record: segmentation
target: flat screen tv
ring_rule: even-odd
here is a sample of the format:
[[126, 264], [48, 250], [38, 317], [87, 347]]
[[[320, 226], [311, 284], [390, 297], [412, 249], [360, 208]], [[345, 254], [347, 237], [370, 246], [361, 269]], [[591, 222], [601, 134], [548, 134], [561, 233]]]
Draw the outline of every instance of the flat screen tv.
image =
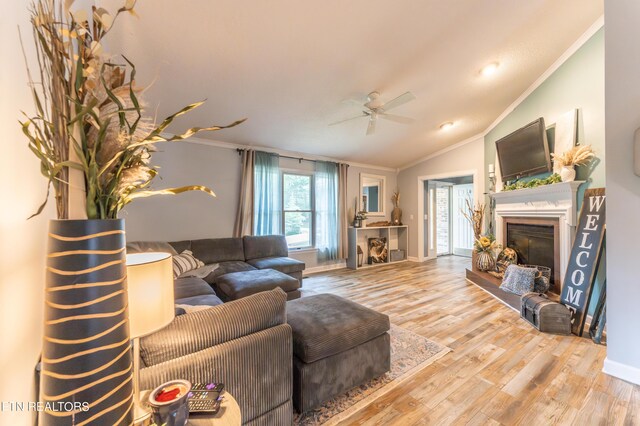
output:
[[502, 179], [503, 182], [515, 180], [525, 177], [552, 171], [551, 161], [544, 120], [542, 117], [502, 138], [496, 142], [496, 146]]

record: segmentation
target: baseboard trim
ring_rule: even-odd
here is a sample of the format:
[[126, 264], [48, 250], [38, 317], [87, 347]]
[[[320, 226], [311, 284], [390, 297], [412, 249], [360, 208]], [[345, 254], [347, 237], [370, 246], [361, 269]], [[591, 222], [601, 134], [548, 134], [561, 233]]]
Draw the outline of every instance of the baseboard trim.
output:
[[407, 259], [408, 261], [413, 262], [420, 262], [420, 259], [418, 257], [408, 256]]
[[611, 360], [607, 357], [605, 358], [602, 371], [606, 374], [610, 375], [628, 382], [640, 385], [640, 368], [634, 367]]
[[342, 261], [344, 262], [339, 262], [334, 264], [317, 266], [316, 267], [308, 268], [303, 271], [303, 276], [308, 276], [308, 275], [317, 273], [340, 269], [343, 269], [347, 267], [346, 262], [347, 261]]

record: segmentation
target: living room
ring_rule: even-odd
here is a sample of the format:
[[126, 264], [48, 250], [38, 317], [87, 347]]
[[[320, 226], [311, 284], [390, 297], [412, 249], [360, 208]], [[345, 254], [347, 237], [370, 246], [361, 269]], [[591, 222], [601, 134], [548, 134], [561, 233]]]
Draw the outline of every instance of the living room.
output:
[[[83, 79], [84, 88], [38, 111], [30, 87], [40, 95], [56, 88], [47, 83], [46, 51], [33, 38], [30, 5], [12, 3], [2, 18], [3, 52], [14, 62], [2, 74], [2, 192], [2, 328], [0, 419], [5, 424], [131, 424], [139, 416], [161, 423], [168, 420], [156, 395], [179, 388], [181, 417], [199, 383], [224, 383], [223, 391], [202, 390], [212, 404], [207, 413], [191, 413], [190, 424], [637, 424], [640, 411], [640, 349], [635, 302], [639, 298], [632, 243], [640, 238], [640, 149], [637, 77], [640, 73], [640, 50], [635, 47], [640, 6], [631, 1], [539, 1], [519, 5], [493, 1], [446, 3], [325, 2], [321, 5], [215, 2], [121, 1], [89, 2], [54, 2], [64, 20], [101, 22], [92, 28], [59, 33], [70, 50], [90, 33], [86, 58], [101, 57], [103, 67], [82, 63], [86, 75], [107, 75], [106, 80]], [[101, 105], [118, 105], [120, 125], [133, 139], [143, 132], [151, 149], [133, 159], [155, 170], [116, 197], [93, 193], [89, 163], [95, 159], [90, 142], [70, 153], [47, 188], [54, 164], [34, 141], [62, 131], [68, 142], [78, 136], [55, 127], [33, 130], [57, 105], [73, 106], [86, 91], [115, 81], [128, 90], [76, 111], [87, 129], [102, 127]], [[120, 339], [104, 345], [77, 341], [84, 332], [117, 330]], [[93, 278], [103, 268], [128, 274], [128, 284], [115, 278]], [[60, 400], [89, 405], [87, 409], [53, 408]], [[109, 235], [120, 244], [106, 249], [94, 241]], [[86, 131], [86, 140], [115, 137], [109, 132]], [[191, 105], [165, 128], [157, 125], [184, 106]], [[96, 249], [118, 261], [96, 265]], [[91, 281], [96, 290], [80, 300], [80, 288]], [[150, 282], [141, 275], [164, 272]], [[109, 315], [91, 309], [108, 306]]]

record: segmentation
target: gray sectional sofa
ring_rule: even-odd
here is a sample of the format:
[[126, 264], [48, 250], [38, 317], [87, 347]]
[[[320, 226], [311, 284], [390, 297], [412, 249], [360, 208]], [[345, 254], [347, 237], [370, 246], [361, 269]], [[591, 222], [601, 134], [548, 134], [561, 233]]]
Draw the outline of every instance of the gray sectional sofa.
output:
[[[305, 268], [305, 263], [288, 257], [288, 249], [285, 237], [280, 235], [269, 236], [246, 236], [242, 238], [221, 238], [186, 240], [166, 243], [162, 242], [132, 242], [127, 245], [127, 252], [166, 251], [174, 255], [190, 249], [196, 258], [208, 265], [217, 264], [217, 268], [203, 279], [190, 276], [176, 278], [174, 283], [176, 303], [190, 305], [214, 305], [278, 287], [286, 292], [289, 300], [300, 297], [299, 289], [302, 285], [302, 274]], [[210, 287], [204, 285], [205, 281]]]
[[389, 370], [390, 360], [389, 320], [387, 316], [334, 295], [316, 295], [298, 299], [304, 264], [288, 257], [286, 242], [283, 236], [268, 236], [181, 241], [169, 243], [141, 242], [128, 244], [128, 252], [155, 251], [181, 252], [190, 249], [195, 257], [207, 264], [217, 263], [219, 267], [204, 278], [185, 276], [177, 278], [174, 282], [176, 304], [185, 305], [185, 309], [204, 304], [212, 307], [177, 316], [167, 327], [141, 340], [141, 385], [147, 390], [176, 377], [196, 382], [222, 381], [241, 407], [243, 425], [291, 425], [293, 420], [293, 407], [302, 412], [314, 409], [324, 402]]
[[293, 413], [292, 398], [292, 329], [286, 322], [286, 295], [281, 289], [275, 289], [200, 311], [178, 316], [166, 328], [141, 339], [141, 389], [152, 389], [167, 381], [180, 378], [194, 382], [222, 382], [239, 404], [242, 415], [242, 423], [254, 426], [291, 425]]

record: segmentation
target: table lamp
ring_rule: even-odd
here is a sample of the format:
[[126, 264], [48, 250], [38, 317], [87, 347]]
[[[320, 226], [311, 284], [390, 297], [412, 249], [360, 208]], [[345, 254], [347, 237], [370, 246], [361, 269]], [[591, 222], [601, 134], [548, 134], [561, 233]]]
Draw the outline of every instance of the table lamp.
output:
[[150, 411], [141, 404], [139, 384], [140, 362], [140, 348], [139, 339], [156, 331], [166, 326], [173, 320], [175, 316], [172, 256], [167, 253], [138, 253], [127, 255], [128, 310], [129, 314], [130, 335], [133, 340], [134, 394], [134, 424], [145, 424], [150, 417]]

